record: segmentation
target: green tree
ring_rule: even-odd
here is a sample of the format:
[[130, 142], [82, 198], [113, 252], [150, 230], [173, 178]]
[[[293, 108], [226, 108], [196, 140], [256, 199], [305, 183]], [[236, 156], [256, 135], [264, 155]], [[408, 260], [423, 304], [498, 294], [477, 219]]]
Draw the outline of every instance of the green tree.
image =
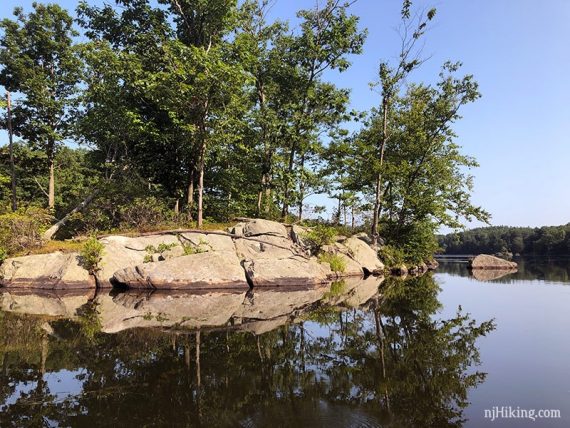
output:
[[47, 196], [49, 208], [55, 208], [55, 158], [58, 147], [67, 138], [71, 136], [77, 87], [80, 77], [80, 62], [77, 56], [73, 38], [77, 33], [73, 28], [73, 19], [66, 11], [56, 4], [45, 5], [34, 3], [32, 12], [26, 15], [20, 7], [14, 10], [15, 20], [5, 19], [0, 23], [1, 34], [0, 39], [0, 83], [9, 91], [18, 95], [18, 102], [14, 109], [14, 132], [25, 139], [32, 147], [39, 149], [46, 154], [49, 176]]

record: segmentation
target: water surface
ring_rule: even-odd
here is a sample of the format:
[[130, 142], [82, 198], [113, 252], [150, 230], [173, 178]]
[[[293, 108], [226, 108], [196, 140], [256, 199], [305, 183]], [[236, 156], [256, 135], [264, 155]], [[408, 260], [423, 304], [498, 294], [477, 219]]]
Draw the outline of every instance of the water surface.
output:
[[[569, 265], [562, 261], [551, 263], [533, 261], [522, 266], [520, 271], [486, 282], [471, 278], [461, 264], [444, 264], [436, 274], [413, 278], [352, 280], [315, 288], [256, 290], [252, 293], [229, 292], [207, 293], [58, 293], [0, 292], [0, 359], [0, 427], [41, 426], [97, 427], [101, 426], [248, 427], [381, 427], [526, 426], [565, 427], [570, 425], [570, 380], [568, 335], [570, 298]], [[483, 414], [494, 406], [508, 406], [532, 409], [560, 409], [562, 418], [535, 421], [506, 419], [490, 422]]]

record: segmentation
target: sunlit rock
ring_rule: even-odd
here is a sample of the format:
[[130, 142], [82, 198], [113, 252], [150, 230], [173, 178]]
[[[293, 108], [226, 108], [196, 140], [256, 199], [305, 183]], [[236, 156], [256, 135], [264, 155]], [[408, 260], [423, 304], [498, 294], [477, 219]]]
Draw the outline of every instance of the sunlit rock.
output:
[[62, 289], [74, 289], [95, 288], [95, 280], [81, 264], [81, 260], [78, 253], [70, 253], [54, 252], [56, 253], [32, 255], [12, 258], [5, 260], [0, 268], [0, 284], [5, 287], [10, 288]]
[[235, 253], [226, 251], [220, 252], [211, 251], [184, 256], [160, 262], [145, 263], [132, 267], [121, 269], [114, 273], [113, 279], [117, 283], [122, 284], [130, 288], [155, 289], [168, 289], [172, 290], [183, 289], [209, 289], [232, 288], [245, 290], [249, 287], [241, 264]]
[[508, 261], [491, 255], [482, 254], [477, 256], [469, 262], [469, 269], [498, 269], [502, 270], [517, 269], [517, 263]]

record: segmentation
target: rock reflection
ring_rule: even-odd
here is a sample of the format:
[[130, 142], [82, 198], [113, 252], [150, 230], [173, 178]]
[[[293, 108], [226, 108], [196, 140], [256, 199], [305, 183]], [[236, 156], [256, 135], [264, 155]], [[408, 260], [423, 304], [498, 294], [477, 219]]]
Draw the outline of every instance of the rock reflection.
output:
[[[479, 324], [463, 313], [446, 320], [433, 319], [440, 306], [438, 286], [430, 275], [406, 280], [389, 278], [381, 285], [379, 280], [344, 281], [331, 286], [289, 291], [281, 289], [255, 291], [251, 294], [233, 293], [176, 294], [101, 294], [74, 314], [76, 321], [48, 319], [55, 333], [49, 336], [40, 328], [47, 318], [0, 311], [0, 353], [3, 357], [3, 368], [0, 374], [0, 426], [146, 426], [267, 426], [279, 421], [280, 426], [462, 426], [468, 391], [484, 380], [485, 375], [472, 370], [478, 361], [477, 339], [493, 330], [492, 322]], [[76, 387], [62, 397], [51, 378]]]
[[474, 269], [471, 273], [473, 278], [479, 281], [492, 281], [517, 273], [517, 269], [500, 270], [496, 269], [492, 270], [478, 269]]

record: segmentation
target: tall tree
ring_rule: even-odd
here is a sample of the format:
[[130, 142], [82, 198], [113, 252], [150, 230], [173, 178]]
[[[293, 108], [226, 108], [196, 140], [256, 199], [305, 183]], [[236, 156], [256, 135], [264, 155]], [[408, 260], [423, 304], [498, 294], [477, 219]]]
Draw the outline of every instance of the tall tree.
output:
[[410, 14], [411, 1], [405, 0], [401, 11], [402, 23], [401, 32], [402, 42], [397, 65], [392, 67], [386, 60], [381, 62], [379, 68], [379, 81], [373, 85], [379, 87], [381, 96], [380, 114], [381, 120], [381, 128], [377, 140], [376, 154], [373, 161], [373, 166], [376, 176], [373, 215], [371, 226], [371, 234], [376, 245], [379, 236], [378, 231], [378, 225], [382, 208], [383, 182], [383, 166], [386, 147], [390, 137], [389, 132], [389, 124], [393, 112], [394, 102], [402, 83], [408, 75], [422, 63], [420, 56], [421, 51], [416, 49], [418, 40], [425, 33], [428, 23], [435, 17], [436, 9], [430, 9], [424, 16], [420, 14], [415, 23]]
[[0, 82], [7, 90], [17, 93], [19, 97], [18, 105], [14, 109], [14, 132], [22, 137], [34, 147], [46, 152], [49, 171], [48, 200], [48, 207], [53, 209], [55, 205], [55, 157], [58, 146], [71, 135], [77, 89], [81, 67], [72, 38], [78, 34], [73, 28], [73, 19], [66, 11], [56, 4], [45, 5], [34, 3], [32, 12], [26, 15], [20, 7], [14, 10], [15, 20], [4, 19], [0, 24], [1, 33], [0, 40], [0, 64], [3, 68], [0, 72]]
[[[334, 85], [322, 81], [323, 74], [328, 70], [344, 71], [351, 65], [346, 56], [360, 53], [367, 33], [358, 28], [358, 17], [348, 14], [349, 3], [343, 3], [339, 0], [328, 0], [322, 9], [318, 4], [314, 9], [301, 11], [297, 14], [302, 20], [300, 33], [293, 38], [283, 61], [288, 71], [288, 79], [282, 89], [289, 99], [290, 117], [291, 125], [286, 135], [287, 146], [285, 152], [287, 157], [283, 180], [282, 204], [282, 217], [288, 214], [291, 202], [299, 202], [301, 211], [305, 190], [304, 170], [307, 157], [322, 144], [321, 136], [347, 118], [347, 110], [349, 91], [336, 88]], [[298, 192], [297, 198], [291, 198], [295, 186]]]

